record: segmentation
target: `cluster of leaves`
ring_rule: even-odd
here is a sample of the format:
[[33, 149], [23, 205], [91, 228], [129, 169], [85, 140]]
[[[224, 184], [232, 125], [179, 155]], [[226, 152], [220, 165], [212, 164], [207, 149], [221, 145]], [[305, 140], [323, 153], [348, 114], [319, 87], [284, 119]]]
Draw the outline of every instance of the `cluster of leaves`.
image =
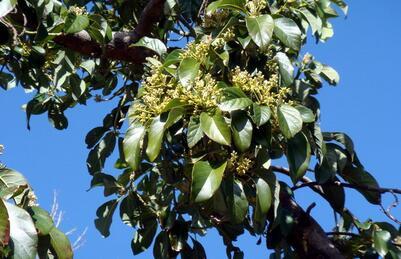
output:
[[[316, 97], [323, 84], [337, 85], [340, 77], [332, 67], [318, 62], [310, 53], [300, 57], [300, 52], [307, 39], [309, 28], [317, 41], [325, 41], [334, 35], [330, 19], [338, 16], [337, 9], [347, 12], [348, 6], [341, 0], [303, 0], [291, 1], [269, 0], [166, 1], [163, 18], [150, 37], [144, 37], [131, 46], [150, 49], [157, 57], [149, 58], [146, 66], [100, 57], [84, 56], [57, 44], [57, 37], [85, 32], [95, 42], [103, 46], [113, 40], [113, 31], [134, 30], [147, 1], [97, 1], [71, 0], [61, 3], [55, 0], [3, 0], [0, 4], [0, 30], [6, 31], [8, 36], [0, 47], [0, 85], [7, 90], [19, 84], [28, 91], [35, 91], [36, 95], [26, 106], [28, 121], [32, 114], [48, 113], [49, 120], [59, 130], [69, 126], [63, 111], [78, 104], [86, 104], [91, 97], [98, 102], [120, 98], [117, 107], [105, 116], [102, 125], [91, 130], [84, 141], [90, 150], [87, 160], [88, 171], [93, 176], [91, 186], [104, 186], [104, 196], [115, 196], [97, 209], [95, 224], [103, 236], [108, 236], [113, 215], [117, 208], [124, 223], [136, 229], [132, 244], [133, 254], [140, 254], [152, 245], [155, 258], [184, 257], [205, 258], [205, 251], [195, 236], [206, 234], [207, 229], [216, 228], [222, 236], [229, 257], [242, 258], [244, 253], [233, 242], [246, 231], [253, 236], [266, 237], [268, 248], [275, 249], [277, 257], [283, 254], [290, 256], [293, 252], [286, 239], [295, 221], [291, 212], [280, 203], [280, 195], [288, 192], [291, 181], [294, 186], [305, 180], [305, 174], [310, 171], [321, 188], [324, 197], [344, 223], [342, 227], [336, 226], [335, 231], [350, 233], [356, 228], [359, 232], [355, 236], [335, 235], [332, 239], [345, 255], [400, 257], [399, 232], [390, 225], [382, 223], [367, 223], [363, 226], [345, 207], [345, 194], [343, 186], [334, 183], [340, 181], [365, 187], [356, 189], [372, 204], [381, 204], [381, 193], [371, 189], [380, 188], [373, 176], [366, 171], [355, 153], [352, 141], [345, 133], [322, 133], [319, 125], [320, 105]], [[283, 157], [289, 162], [288, 183], [279, 181], [273, 163]], [[114, 167], [123, 171], [118, 176], [105, 173], [106, 159], [117, 149], [120, 155]], [[192, 40], [184, 49], [170, 44], [177, 35]], [[128, 128], [125, 134], [121, 133], [125, 121]], [[315, 169], [308, 169], [316, 161]]]
[[0, 258], [7, 258], [24, 259], [33, 258], [59, 258], [68, 259], [72, 258], [72, 249], [69, 241], [65, 234], [60, 231], [55, 225], [52, 218], [49, 213], [36, 204], [36, 198], [31, 188], [23, 175], [16, 171], [2, 166], [0, 170]]

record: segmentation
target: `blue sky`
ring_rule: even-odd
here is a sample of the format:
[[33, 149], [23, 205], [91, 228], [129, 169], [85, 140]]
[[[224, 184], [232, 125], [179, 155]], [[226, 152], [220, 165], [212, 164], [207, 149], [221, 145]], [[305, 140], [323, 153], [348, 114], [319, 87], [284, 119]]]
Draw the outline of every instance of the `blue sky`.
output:
[[[319, 96], [322, 108], [322, 117], [321, 126], [324, 131], [342, 131], [348, 133], [353, 139], [359, 156], [368, 171], [376, 177], [382, 186], [391, 187], [401, 187], [401, 174], [398, 162], [401, 161], [401, 138], [397, 136], [401, 131], [401, 84], [398, 76], [401, 72], [401, 52], [397, 51], [401, 43], [401, 1], [386, 0], [381, 2], [357, 1], [350, 1], [350, 11], [347, 19], [338, 18], [334, 23], [336, 36], [325, 44], [314, 44], [312, 38], [306, 49], [320, 61], [334, 67], [341, 74], [341, 81], [338, 87], [324, 87]], [[104, 116], [115, 105], [102, 103], [76, 107], [68, 112], [70, 127], [65, 131], [57, 131], [50, 126], [46, 116], [33, 117], [31, 123], [31, 132], [26, 129], [25, 115], [20, 106], [31, 98], [24, 94], [22, 89], [14, 89], [8, 92], [0, 92], [0, 111], [2, 122], [0, 129], [0, 143], [5, 145], [5, 153], [1, 158], [2, 162], [24, 174], [35, 189], [41, 205], [45, 208], [50, 209], [53, 197], [53, 191], [57, 191], [60, 205], [65, 214], [61, 226], [64, 232], [76, 227], [78, 233], [88, 227], [85, 244], [76, 253], [75, 258], [122, 259], [132, 257], [130, 243], [134, 233], [132, 229], [122, 224], [116, 212], [111, 231], [111, 236], [104, 240], [93, 225], [96, 210], [105, 200], [101, 189], [95, 189], [87, 192], [91, 178], [87, 172], [85, 163], [87, 152], [84, 142], [85, 135], [91, 129], [100, 124]], [[346, 202], [347, 206], [363, 220], [370, 218], [377, 220], [386, 220], [378, 207], [370, 206], [360, 195], [353, 191], [349, 191]], [[212, 232], [202, 239], [208, 254], [209, 258], [224, 258], [225, 253], [222, 241], [216, 233]], [[245, 258], [258, 257], [267, 254], [264, 245], [256, 246], [257, 239], [248, 236], [240, 239], [238, 244], [245, 252]], [[332, 224], [332, 213], [327, 204], [318, 203], [312, 214], [327, 230]], [[315, 201], [319, 202], [319, 197], [306, 190], [298, 190], [296, 196], [304, 208]], [[151, 258], [150, 250], [137, 258]], [[394, 215], [401, 219], [401, 209], [394, 210]], [[71, 236], [72, 240], [76, 239], [76, 234]], [[390, 202], [390, 196], [384, 200]]]

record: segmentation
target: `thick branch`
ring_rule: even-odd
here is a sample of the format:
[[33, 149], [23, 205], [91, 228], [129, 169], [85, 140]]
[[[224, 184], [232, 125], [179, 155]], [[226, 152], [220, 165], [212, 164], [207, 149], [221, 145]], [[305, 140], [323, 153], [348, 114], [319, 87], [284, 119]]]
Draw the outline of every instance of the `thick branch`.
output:
[[73, 34], [65, 34], [54, 37], [54, 42], [64, 47], [72, 50], [84, 55], [98, 58], [103, 57], [107, 59], [126, 61], [141, 64], [145, 59], [147, 57], [154, 54], [153, 52], [145, 48], [139, 47], [130, 47], [130, 45], [136, 42], [141, 38], [145, 36], [149, 36], [152, 31], [153, 25], [158, 22], [162, 14], [165, 0], [150, 0], [144, 9], [137, 25], [134, 31], [126, 32], [118, 32], [114, 33], [113, 38], [110, 43], [103, 47], [102, 45], [91, 39], [90, 35], [85, 31]]
[[291, 212], [294, 219], [294, 223], [288, 236], [287, 241], [296, 251], [300, 258], [331, 258], [339, 259], [344, 258], [338, 249], [333, 244], [319, 224], [306, 212], [286, 193], [282, 192], [280, 195], [280, 205], [284, 208]]

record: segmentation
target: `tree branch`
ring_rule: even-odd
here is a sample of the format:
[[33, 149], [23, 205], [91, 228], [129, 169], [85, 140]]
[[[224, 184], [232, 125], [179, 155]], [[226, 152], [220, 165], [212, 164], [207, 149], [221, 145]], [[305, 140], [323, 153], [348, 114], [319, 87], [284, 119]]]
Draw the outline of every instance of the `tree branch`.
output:
[[296, 251], [300, 258], [325, 258], [340, 259], [345, 258], [328, 237], [320, 225], [306, 212], [285, 192], [281, 192], [280, 197], [280, 204], [284, 209], [289, 210], [294, 220], [294, 223], [287, 237], [287, 241]]
[[[382, 194], [385, 193], [392, 193], [401, 194], [401, 189], [389, 188], [383, 188], [371, 186], [363, 185], [358, 185], [336, 181], [332, 182], [328, 182], [324, 184], [329, 185], [331, 185], [340, 186], [353, 189], [369, 191], [377, 192]], [[304, 187], [318, 186], [322, 185], [320, 183], [316, 182], [308, 182], [298, 185], [294, 186], [292, 189], [293, 191]]]
[[158, 22], [163, 12], [165, 0], [150, 0], [144, 9], [139, 20], [138, 24], [134, 30], [129, 32], [118, 32], [114, 33], [113, 38], [109, 43], [103, 46], [91, 38], [88, 32], [83, 31], [73, 34], [64, 34], [57, 36], [53, 39], [55, 43], [79, 53], [83, 55], [94, 57], [96, 58], [103, 57], [107, 59], [118, 60], [131, 62], [139, 64], [143, 63], [146, 57], [156, 54], [148, 49], [141, 47], [131, 47], [130, 45], [136, 42], [143, 37], [151, 34], [154, 24]]

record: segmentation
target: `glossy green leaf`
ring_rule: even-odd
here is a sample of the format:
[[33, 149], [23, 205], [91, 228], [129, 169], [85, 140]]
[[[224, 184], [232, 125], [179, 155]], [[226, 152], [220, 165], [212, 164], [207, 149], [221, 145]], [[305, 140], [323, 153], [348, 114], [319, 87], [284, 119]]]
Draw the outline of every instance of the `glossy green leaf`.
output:
[[295, 183], [304, 176], [307, 170], [310, 163], [311, 155], [311, 148], [307, 138], [301, 131], [292, 138], [288, 140], [287, 157], [288, 163], [290, 168], [291, 180]]
[[4, 203], [3, 199], [0, 199], [0, 245], [4, 247], [7, 246], [10, 240], [10, 226], [9, 217], [6, 206]]
[[[5, 199], [9, 199], [13, 194], [6, 191], [7, 190], [18, 190], [19, 187], [24, 186], [28, 186], [27, 180], [25, 178], [22, 174], [14, 170], [6, 168], [0, 168], [0, 193], [6, 194], [1, 198]], [[19, 200], [19, 199], [15, 200], [18, 204]]]
[[255, 103], [252, 106], [253, 109], [251, 110], [253, 111], [252, 118], [253, 122], [259, 127], [263, 125], [268, 122], [271, 116], [271, 111], [269, 107], [270, 106], [262, 106]]
[[73, 257], [73, 253], [71, 244], [67, 236], [62, 232], [56, 228], [55, 227], [49, 232], [51, 245], [55, 256], [59, 259], [72, 259]]
[[192, 83], [197, 75], [199, 70], [200, 64], [198, 61], [193, 58], [189, 57], [184, 59], [183, 59], [180, 64], [178, 70], [178, 77], [181, 84], [188, 89], [191, 88]]
[[253, 129], [252, 123], [244, 111], [237, 111], [231, 113], [232, 120], [231, 124], [232, 126], [233, 138], [235, 146], [237, 147], [239, 151], [243, 152], [247, 150], [250, 146], [252, 141]]
[[211, 198], [220, 186], [227, 163], [222, 164], [218, 167], [213, 167], [206, 161], [199, 161], [194, 164], [192, 171], [191, 194], [191, 200], [197, 203], [205, 201]]
[[213, 117], [204, 112], [203, 112], [200, 117], [200, 124], [203, 132], [212, 140], [220, 144], [229, 146], [230, 144], [231, 146], [231, 134], [230, 129], [226, 122], [225, 121], [224, 117], [218, 114], [214, 115]]
[[300, 112], [302, 119], [304, 123], [310, 123], [315, 121], [315, 116], [312, 111], [312, 110], [302, 105], [298, 105], [294, 107]]
[[233, 188], [232, 192], [233, 198], [233, 202], [231, 205], [231, 211], [233, 218], [233, 222], [236, 224], [242, 223], [247, 214], [249, 205], [242, 183], [238, 180], [234, 180], [233, 183]]
[[13, 243], [14, 259], [35, 259], [37, 252], [37, 246], [38, 238], [35, 226], [30, 215], [24, 210], [12, 204], [5, 202], [6, 207], [8, 212], [10, 225], [10, 236]]
[[321, 70], [320, 74], [329, 84], [334, 85], [334, 86], [338, 84], [340, 80], [340, 76], [339, 76], [338, 72], [331, 67], [324, 64]]
[[[353, 167], [351, 168], [346, 168], [341, 174], [341, 175], [345, 180], [354, 185], [358, 185], [365, 186], [373, 188], [379, 188], [379, 185], [375, 178], [369, 173], [360, 168], [357, 168]], [[357, 189], [370, 203], [378, 205], [381, 203], [381, 193], [374, 191], [369, 191], [362, 188], [361, 189]]]
[[131, 46], [144, 47], [149, 49], [153, 51], [159, 55], [160, 56], [167, 52], [167, 49], [165, 45], [161, 40], [154, 38], [147, 37], [143, 37], [137, 42], [131, 45]]
[[229, 9], [238, 11], [243, 12], [245, 13], [246, 11], [244, 7], [245, 3], [245, 1], [243, 0], [219, 0], [210, 3], [207, 8], [207, 12], [214, 12], [218, 9]]
[[388, 253], [388, 246], [391, 239], [391, 235], [388, 231], [382, 230], [380, 231], [374, 231], [373, 235], [374, 243], [374, 247], [378, 254], [383, 257]]
[[249, 106], [253, 103], [251, 99], [247, 98], [235, 98], [223, 102], [219, 104], [219, 106], [220, 110], [230, 112], [236, 110], [242, 110]]
[[258, 229], [255, 231], [259, 232], [263, 231], [267, 214], [271, 206], [272, 202], [272, 195], [270, 187], [266, 181], [261, 178], [257, 178], [255, 182], [256, 192], [256, 199], [254, 215], [254, 219], [257, 223], [257, 225], [262, 226]]
[[301, 131], [303, 123], [301, 114], [300, 113], [297, 109], [287, 104], [283, 104], [278, 107], [278, 111], [277, 111], [279, 126], [284, 136], [288, 139], [293, 137], [300, 131]]
[[285, 17], [281, 17], [274, 20], [275, 25], [274, 30], [274, 34], [288, 47], [294, 50], [299, 50], [301, 45], [301, 41], [302, 33], [297, 24], [291, 19]]
[[28, 209], [29, 214], [30, 213], [35, 225], [39, 235], [48, 235], [54, 226], [54, 224], [53, 220], [49, 214], [48, 212], [37, 206], [33, 206]]
[[147, 250], [153, 241], [154, 238], [157, 230], [158, 224], [158, 223], [155, 218], [148, 220], [144, 223], [144, 224], [143, 228], [139, 228], [135, 233], [131, 245], [132, 250], [134, 255], [137, 255]]
[[157, 236], [154, 243], [153, 248], [153, 257], [155, 258], [166, 259], [170, 258], [169, 253], [169, 252], [171, 248], [169, 241], [168, 234], [165, 232], [167, 231], [161, 231]]
[[265, 15], [261, 15], [256, 17], [247, 17], [245, 18], [246, 24], [249, 34], [257, 46], [261, 48], [266, 48], [270, 42], [273, 34], [274, 26], [274, 21], [273, 19], [270, 15], [266, 14]]
[[286, 54], [282, 52], [278, 52], [275, 57], [274, 59], [278, 62], [279, 66], [279, 70], [281, 75], [281, 80], [284, 87], [287, 87], [293, 83], [294, 79], [293, 75], [294, 73], [294, 68], [291, 61], [290, 60]]
[[154, 118], [150, 127], [148, 131], [148, 143], [146, 151], [146, 153], [148, 157], [151, 162], [155, 160], [158, 156], [159, 155], [163, 139], [165, 122], [161, 121], [160, 116]]
[[313, 35], [314, 34], [321, 30], [322, 24], [321, 19], [312, 14], [307, 8], [301, 8], [300, 11], [301, 13], [307, 21], [311, 27]]
[[107, 202], [100, 206], [96, 211], [97, 219], [95, 219], [95, 225], [98, 230], [102, 235], [102, 236], [107, 237], [110, 235], [110, 231], [109, 231], [111, 223], [112, 223], [112, 218], [115, 210], [118, 203], [118, 200], [114, 199]]
[[189, 147], [191, 148], [195, 146], [202, 138], [204, 135], [200, 125], [200, 118], [198, 117], [192, 116], [188, 125], [187, 142]]
[[66, 33], [71, 34], [79, 32], [85, 29], [89, 26], [89, 19], [87, 15], [76, 15], [71, 13], [69, 14], [68, 15], [65, 23], [65, 27], [64, 29]]
[[133, 123], [128, 129], [124, 138], [123, 145], [124, 156], [126, 161], [134, 171], [138, 170], [140, 161], [141, 159], [140, 149], [141, 143], [145, 134], [145, 127], [139, 123]]

